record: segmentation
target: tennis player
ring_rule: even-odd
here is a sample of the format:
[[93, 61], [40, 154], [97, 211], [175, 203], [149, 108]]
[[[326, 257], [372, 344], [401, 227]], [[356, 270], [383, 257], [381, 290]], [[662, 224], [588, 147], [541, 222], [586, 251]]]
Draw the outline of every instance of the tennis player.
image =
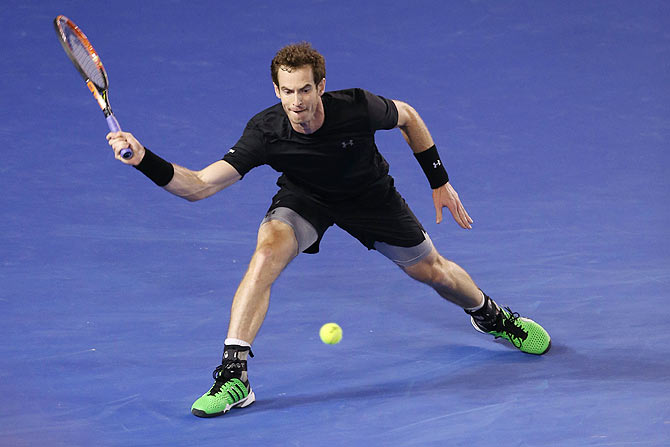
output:
[[[470, 229], [473, 222], [451, 184], [431, 134], [415, 109], [402, 101], [388, 99], [360, 89], [326, 92], [325, 59], [309, 43], [287, 45], [278, 51], [271, 63], [271, 76], [279, 103], [259, 113], [249, 121], [240, 139], [223, 158], [199, 171], [194, 171], [166, 161], [147, 149], [129, 132], [117, 132], [106, 135], [117, 159], [136, 168], [167, 191], [191, 201], [208, 197], [238, 181], [254, 167], [266, 164], [282, 173], [277, 182], [279, 188], [259, 228], [256, 249], [233, 300], [222, 362], [213, 372], [215, 384], [192, 405], [192, 414], [201, 417], [213, 417], [252, 404], [255, 399], [247, 374], [247, 359], [252, 355], [251, 346], [267, 313], [272, 283], [299, 253], [318, 253], [320, 240], [330, 226], [337, 225], [357, 239], [368, 249], [377, 251], [400, 267], [408, 276], [433, 288], [438, 295], [464, 309], [477, 331], [506, 339], [523, 352], [540, 355], [550, 349], [550, 336], [539, 324], [497, 304], [479, 289], [465, 270], [439, 254], [422, 226], [396, 189], [387, 163], [378, 150], [374, 137], [376, 130], [399, 128], [431, 185], [437, 223], [442, 222], [442, 210], [446, 207], [460, 228]], [[135, 151], [132, 159], [122, 159], [120, 151], [129, 146]]]

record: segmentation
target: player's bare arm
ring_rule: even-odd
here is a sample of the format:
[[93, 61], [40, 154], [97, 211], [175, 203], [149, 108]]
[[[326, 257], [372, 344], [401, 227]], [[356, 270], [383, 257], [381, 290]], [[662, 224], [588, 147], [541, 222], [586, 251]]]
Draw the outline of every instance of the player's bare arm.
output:
[[[423, 152], [434, 146], [433, 140], [424, 122], [416, 110], [408, 104], [401, 101], [393, 100], [398, 110], [398, 127], [410, 147], [415, 154]], [[442, 210], [445, 206], [449, 209], [455, 221], [464, 229], [472, 229], [471, 225], [473, 221], [463, 206], [457, 193], [447, 180], [444, 185], [434, 188], [432, 193], [436, 214], [436, 221], [438, 224], [442, 222]]]
[[434, 145], [434, 142], [427, 127], [418, 113], [413, 107], [406, 103], [398, 100], [393, 100], [398, 112], [398, 122], [397, 126], [400, 130], [403, 136], [414, 153], [418, 153], [424, 151]]
[[[195, 201], [203, 199], [212, 195], [240, 180], [241, 176], [230, 164], [223, 160], [219, 160], [199, 171], [195, 171], [172, 163], [174, 174], [170, 181], [163, 187], [169, 192], [190, 201]], [[146, 153], [144, 146], [129, 132], [110, 132], [107, 136], [108, 141], [113, 150], [117, 159], [125, 164], [136, 166], [140, 164]], [[120, 155], [120, 151], [129, 146], [133, 151], [133, 158], [125, 159]]]
[[208, 197], [237, 182], [241, 177], [239, 173], [226, 161], [220, 160], [199, 171], [193, 171], [173, 163], [175, 174], [171, 182], [165, 186], [166, 190], [189, 201], [197, 201]]

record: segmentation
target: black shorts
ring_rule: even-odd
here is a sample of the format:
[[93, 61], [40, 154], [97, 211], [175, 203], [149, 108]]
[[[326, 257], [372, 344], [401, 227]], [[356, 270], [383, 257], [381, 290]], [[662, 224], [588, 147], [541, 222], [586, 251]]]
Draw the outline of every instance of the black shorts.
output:
[[310, 223], [318, 233], [317, 241], [303, 251], [307, 253], [318, 253], [320, 242], [326, 230], [334, 224], [341, 228], [353, 236], [369, 249], [373, 249], [375, 242], [381, 242], [398, 247], [413, 247], [422, 243], [426, 238], [424, 229], [403, 198], [394, 187], [390, 187], [385, 194], [377, 197], [365, 197], [335, 204], [326, 204], [312, 198], [301, 192], [296, 192], [286, 187], [282, 187], [274, 197], [266, 215], [267, 216], [276, 208], [283, 207], [290, 208]]

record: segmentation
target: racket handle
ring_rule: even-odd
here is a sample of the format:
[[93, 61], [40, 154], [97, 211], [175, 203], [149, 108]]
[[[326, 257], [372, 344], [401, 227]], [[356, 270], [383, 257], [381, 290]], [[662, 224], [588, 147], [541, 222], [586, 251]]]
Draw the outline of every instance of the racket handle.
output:
[[[113, 114], [111, 114], [106, 117], [107, 124], [111, 132], [117, 132], [121, 131], [120, 125]], [[129, 159], [133, 157], [133, 153], [132, 149], [128, 148], [123, 148], [120, 152], [121, 157], [125, 159]]]

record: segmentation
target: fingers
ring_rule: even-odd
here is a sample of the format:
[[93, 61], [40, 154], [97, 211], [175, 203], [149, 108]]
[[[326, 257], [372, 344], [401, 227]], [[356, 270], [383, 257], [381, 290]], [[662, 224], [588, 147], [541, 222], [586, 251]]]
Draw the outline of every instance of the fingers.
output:
[[106, 136], [108, 143], [112, 148], [114, 152], [115, 158], [127, 164], [137, 164], [136, 155], [129, 159], [124, 159], [121, 155], [121, 151], [127, 148], [131, 148], [134, 154], [137, 154], [143, 150], [143, 146], [137, 141], [131, 133], [119, 131], [120, 132], [109, 132]]
[[115, 152], [122, 149], [126, 147], [130, 147], [130, 142], [128, 141], [129, 137], [126, 135], [131, 135], [124, 132], [109, 132], [106, 137], [110, 146], [115, 149]]
[[472, 225], [473, 221], [465, 209], [460, 200], [458, 195], [448, 182], [444, 187], [433, 190], [433, 198], [436, 211], [437, 221], [438, 225], [442, 220], [442, 208], [447, 207], [451, 213], [453, 218], [459, 226], [465, 229], [472, 229]]
[[446, 188], [453, 203], [451, 206], [447, 205], [452, 213], [453, 217], [460, 226], [465, 229], [472, 229], [471, 225], [473, 222], [469, 215], [462, 204], [458, 195], [451, 185], [447, 183], [447, 188]]
[[465, 229], [472, 229], [472, 225], [473, 221], [468, 214], [461, 202], [457, 201], [455, 212], [452, 212], [453, 217], [460, 226]]
[[454, 206], [449, 208], [451, 211], [454, 218], [459, 225], [460, 226], [465, 229], [472, 229], [471, 225], [472, 221], [468, 214], [457, 195], [454, 198]]
[[458, 198], [456, 198], [455, 202], [455, 209], [452, 213], [453, 217], [460, 226], [465, 229], [472, 229], [472, 225], [473, 221], [470, 217], [462, 204]]
[[464, 215], [466, 219], [466, 221], [470, 226], [471, 229], [471, 224], [474, 223], [473, 219], [471, 218], [463, 206], [461, 204], [461, 206], [463, 210]]

